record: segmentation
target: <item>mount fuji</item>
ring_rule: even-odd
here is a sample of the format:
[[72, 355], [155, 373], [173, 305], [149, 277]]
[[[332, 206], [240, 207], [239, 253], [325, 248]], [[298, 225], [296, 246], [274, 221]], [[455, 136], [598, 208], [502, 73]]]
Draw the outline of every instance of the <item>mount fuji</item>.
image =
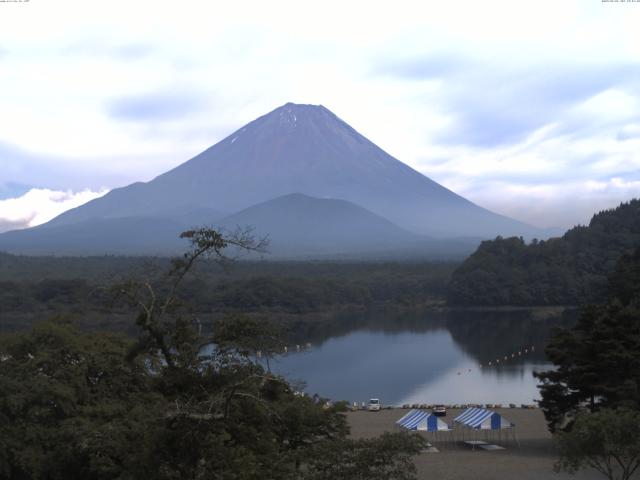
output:
[[545, 237], [545, 232], [524, 223], [486, 210], [442, 186], [388, 154], [323, 106], [288, 103], [248, 124], [188, 161], [146, 183], [139, 182], [113, 190], [106, 195], [62, 214], [42, 226], [0, 234], [0, 250], [19, 253], [87, 254], [92, 253], [161, 254], [179, 251], [181, 245], [176, 239], [181, 230], [197, 225], [226, 226], [248, 222], [255, 227], [257, 235], [270, 235], [274, 249], [286, 256], [286, 248], [297, 254], [364, 252], [423, 250], [427, 255], [430, 245], [442, 245], [443, 239], [466, 238], [471, 252], [480, 239], [514, 235]]

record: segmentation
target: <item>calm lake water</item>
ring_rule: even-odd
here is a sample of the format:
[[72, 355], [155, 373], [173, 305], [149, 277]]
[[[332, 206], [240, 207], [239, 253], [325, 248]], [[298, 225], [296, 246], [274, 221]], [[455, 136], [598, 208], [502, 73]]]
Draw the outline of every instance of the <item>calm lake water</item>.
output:
[[[380, 313], [338, 318], [299, 334], [296, 339], [303, 351], [296, 352], [295, 344], [289, 348], [290, 353], [271, 362], [271, 369], [294, 381], [302, 378], [306, 384], [305, 392], [336, 400], [364, 401], [376, 396], [385, 404], [401, 405], [407, 403], [533, 403], [539, 396], [533, 372], [551, 368], [543, 352], [551, 328], [556, 325], [568, 325], [572, 320], [558, 317], [542, 319], [538, 312], [524, 311], [508, 312], [467, 312], [431, 313], [395, 315]], [[312, 347], [304, 348], [308, 341]]]

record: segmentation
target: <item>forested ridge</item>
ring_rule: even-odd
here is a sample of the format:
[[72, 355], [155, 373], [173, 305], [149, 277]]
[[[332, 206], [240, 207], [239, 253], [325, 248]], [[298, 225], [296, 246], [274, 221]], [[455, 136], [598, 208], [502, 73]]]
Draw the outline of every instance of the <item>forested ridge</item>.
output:
[[569, 230], [561, 237], [543, 241], [534, 240], [528, 244], [520, 237], [505, 238], [499, 237], [494, 240], [482, 242], [476, 251], [453, 272], [447, 295], [448, 304], [457, 306], [480, 305], [492, 306], [503, 305], [530, 306], [541, 305], [575, 305], [599, 301], [605, 297], [607, 290], [607, 276], [612, 273], [618, 260], [625, 254], [632, 252], [640, 243], [640, 200], [634, 199], [613, 209], [600, 212], [593, 216], [588, 226], [578, 226]]
[[[440, 304], [444, 302], [447, 281], [457, 264], [430, 262], [413, 263], [267, 262], [238, 262], [227, 272], [202, 262], [183, 283], [182, 303], [192, 311], [205, 315], [214, 315], [234, 312], [295, 315], [388, 305], [401, 307]], [[3, 330], [15, 330], [29, 327], [33, 321], [61, 314], [72, 314], [88, 327], [108, 327], [110, 321], [116, 330], [122, 325], [116, 325], [121, 319], [124, 326], [130, 312], [120, 305], [113, 305], [107, 286], [134, 277], [168, 269], [169, 259], [160, 258], [120, 257], [31, 257], [0, 254], [0, 314]]]

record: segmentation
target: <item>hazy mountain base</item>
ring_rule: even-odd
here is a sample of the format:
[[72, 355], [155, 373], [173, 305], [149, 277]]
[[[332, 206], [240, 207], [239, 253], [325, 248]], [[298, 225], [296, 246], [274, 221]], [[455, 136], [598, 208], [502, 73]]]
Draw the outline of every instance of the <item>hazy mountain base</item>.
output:
[[237, 213], [220, 219], [217, 212], [200, 209], [195, 212], [189, 211], [175, 219], [169, 215], [150, 217], [92, 218], [68, 225], [44, 225], [31, 229], [8, 232], [0, 236], [0, 248], [16, 253], [35, 255], [171, 255], [179, 254], [187, 244], [179, 236], [181, 232], [194, 227], [197, 218], [202, 214], [216, 230], [232, 232], [241, 229], [250, 230], [255, 238], [268, 238], [268, 251], [262, 254], [242, 255], [247, 258], [279, 260], [288, 259], [338, 259], [372, 261], [391, 259], [417, 259], [460, 260], [470, 254], [480, 242], [480, 238], [435, 239], [411, 233], [402, 229], [385, 219], [350, 202], [330, 199], [319, 199], [299, 194], [293, 194], [274, 199], [248, 208]]

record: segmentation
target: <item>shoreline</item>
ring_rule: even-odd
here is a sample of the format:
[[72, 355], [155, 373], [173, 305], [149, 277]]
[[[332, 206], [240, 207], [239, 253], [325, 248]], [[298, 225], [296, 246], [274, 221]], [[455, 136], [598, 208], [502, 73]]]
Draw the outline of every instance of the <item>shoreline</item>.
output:
[[[426, 437], [435, 448], [439, 449], [437, 453], [424, 452], [414, 457], [418, 480], [436, 479], [447, 480], [508, 480], [512, 479], [525, 480], [594, 480], [603, 478], [599, 473], [592, 471], [581, 471], [574, 475], [554, 472], [553, 467], [557, 459], [552, 436], [549, 432], [541, 408], [493, 408], [507, 420], [515, 424], [517, 443], [503, 437], [498, 440], [494, 437], [491, 442], [504, 447], [504, 450], [494, 451], [474, 450], [460, 441], [455, 442], [440, 434], [437, 441], [431, 434], [417, 433]], [[350, 438], [359, 439], [376, 437], [385, 432], [397, 432], [396, 421], [409, 410], [400, 408], [393, 408], [374, 412], [359, 410], [345, 413], [351, 431]], [[452, 409], [447, 411], [447, 415], [439, 418], [449, 424], [463, 409]]]
[[[449, 410], [463, 410], [474, 407], [495, 410], [499, 409], [504, 411], [508, 411], [521, 409], [530, 410], [541, 409], [536, 403], [528, 404], [520, 404], [520, 405], [509, 403], [490, 403], [484, 404], [480, 403], [440, 404], [415, 404], [389, 405], [382, 405], [380, 410], [408, 410], [412, 409], [421, 410], [431, 410], [436, 406], [441, 406]], [[358, 411], [367, 411], [366, 403], [362, 402], [353, 402], [353, 405], [347, 405], [349, 411], [353, 412]], [[359, 407], [354, 404], [359, 403]]]

